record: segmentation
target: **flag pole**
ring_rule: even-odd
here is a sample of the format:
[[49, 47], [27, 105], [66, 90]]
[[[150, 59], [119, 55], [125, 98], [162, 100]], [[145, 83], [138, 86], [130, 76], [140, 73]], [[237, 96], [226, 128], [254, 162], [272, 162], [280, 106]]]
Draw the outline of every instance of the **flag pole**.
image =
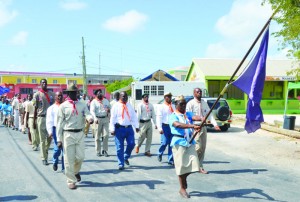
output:
[[[236, 74], [239, 70], [248, 56], [259, 39], [265, 30], [269, 25], [271, 21], [277, 12], [278, 12], [279, 8], [279, 6], [273, 13], [266, 23], [265, 24], [260, 32], [245, 55], [240, 63], [229, 80], [226, 84], [225, 86], [219, 95], [217, 99], [214, 103], [212, 107], [211, 107], [209, 111], [204, 118], [205, 119], [201, 122], [200, 129], [198, 130], [202, 130], [201, 129], [204, 125], [205, 124], [208, 117], [211, 113], [214, 108], [217, 104], [221, 97], [222, 96], [223, 96], [229, 86], [234, 78]], [[192, 137], [189, 142], [190, 143], [192, 143], [193, 139], [196, 137], [197, 133], [194, 133]]]

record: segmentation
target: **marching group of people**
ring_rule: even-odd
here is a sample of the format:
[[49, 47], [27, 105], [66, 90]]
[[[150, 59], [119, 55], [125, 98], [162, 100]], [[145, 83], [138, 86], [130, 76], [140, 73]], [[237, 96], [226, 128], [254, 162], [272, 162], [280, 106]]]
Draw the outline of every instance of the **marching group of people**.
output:
[[[94, 91], [94, 98], [87, 100], [84, 94], [80, 100], [78, 88], [74, 85], [70, 85], [65, 91], [67, 97], [63, 99], [63, 92], [54, 93], [47, 90], [47, 80], [43, 78], [40, 82], [41, 89], [33, 95], [29, 94], [26, 101], [22, 102], [19, 94], [12, 100], [10, 110], [8, 100], [3, 99], [0, 108], [3, 124], [25, 133], [25, 128], [28, 128], [29, 140], [33, 150], [37, 151], [39, 147], [43, 165], [48, 165], [48, 151], [53, 138], [54, 143], [52, 160], [54, 172], [58, 169], [58, 158], [62, 153], [62, 168], [67, 178], [67, 184], [70, 189], [76, 189], [76, 182], [81, 181], [80, 171], [84, 156], [84, 139], [87, 135], [91, 125], [92, 133], [95, 140], [95, 147], [96, 155], [108, 157], [108, 143], [109, 135], [114, 136], [119, 170], [124, 170], [126, 165], [130, 165], [129, 159], [133, 150], [138, 154], [144, 141], [146, 140], [144, 154], [147, 158], [152, 156], [151, 150], [153, 127], [158, 130], [161, 136], [161, 142], [157, 154], [157, 160], [161, 162], [165, 149], [168, 148], [168, 164], [174, 166], [179, 179], [180, 189], [179, 193], [185, 198], [189, 198], [187, 191], [187, 177], [190, 173], [197, 172], [204, 174], [209, 174], [203, 167], [203, 162], [206, 145], [207, 132], [205, 125], [200, 129], [200, 124], [204, 120], [209, 108], [205, 102], [201, 102], [202, 91], [199, 87], [194, 89], [194, 98], [187, 103], [183, 96], [175, 97], [175, 106], [172, 102], [172, 92], [164, 93], [164, 103], [155, 110], [153, 105], [149, 101], [149, 94], [142, 94], [142, 101], [137, 107], [136, 111], [128, 101], [128, 96], [126, 92], [115, 93], [113, 101], [109, 102], [102, 93], [101, 89]], [[220, 130], [213, 117], [209, 116], [207, 120], [214, 125], [216, 130]], [[139, 135], [135, 144], [135, 133]], [[195, 140], [190, 141], [196, 132]], [[126, 139], [126, 148], [123, 147]]]

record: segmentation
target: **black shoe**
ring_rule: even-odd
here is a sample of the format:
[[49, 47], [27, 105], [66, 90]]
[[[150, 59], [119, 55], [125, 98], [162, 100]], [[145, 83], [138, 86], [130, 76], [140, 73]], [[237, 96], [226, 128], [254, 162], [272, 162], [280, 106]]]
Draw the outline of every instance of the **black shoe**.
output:
[[162, 160], [162, 156], [160, 155], [158, 155], [157, 158], [160, 163]]
[[43, 165], [47, 165], [45, 166], [49, 165], [47, 161], [48, 160], [42, 160]]
[[58, 167], [57, 164], [53, 164], [53, 170], [56, 171], [57, 171]]
[[109, 157], [109, 156], [107, 152], [108, 151], [103, 151], [103, 153], [105, 157]]
[[79, 173], [77, 174], [75, 174], [75, 176], [77, 180], [77, 182], [80, 182], [81, 181], [81, 177]]
[[126, 165], [130, 165], [128, 160], [124, 160], [124, 161]]
[[119, 169], [120, 170], [124, 170], [124, 166], [119, 166], [118, 170]]
[[101, 157], [102, 156], [100, 152], [99, 151], [96, 155], [99, 157]]

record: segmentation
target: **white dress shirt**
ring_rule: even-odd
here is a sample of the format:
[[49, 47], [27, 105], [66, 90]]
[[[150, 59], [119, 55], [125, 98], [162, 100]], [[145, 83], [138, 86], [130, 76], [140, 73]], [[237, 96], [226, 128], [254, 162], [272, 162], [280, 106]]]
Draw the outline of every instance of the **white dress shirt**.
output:
[[156, 117], [153, 105], [150, 103], [148, 103], [148, 110], [146, 104], [147, 103], [142, 102], [138, 105], [137, 110], [137, 114], [138, 120], [150, 120], [152, 118], [154, 125], [156, 125]]
[[59, 104], [54, 103], [56, 104], [52, 104], [47, 110], [46, 119], [46, 127], [48, 134], [52, 134], [52, 128], [55, 127], [56, 127], [57, 121], [57, 116], [59, 105]]
[[126, 103], [126, 105], [128, 109], [129, 117], [128, 116], [125, 110], [124, 111], [124, 118], [122, 118], [122, 114], [123, 104], [120, 102], [116, 102], [113, 106], [111, 110], [111, 114], [109, 127], [109, 131], [111, 132], [115, 132], [115, 124], [117, 123], [123, 126], [125, 126], [132, 125], [135, 129], [140, 127], [139, 126], [139, 125], [136, 112], [135, 111], [129, 102]]
[[[172, 114], [172, 113], [169, 108], [169, 106], [164, 103], [160, 106], [158, 106], [156, 114], [157, 114], [157, 118], [156, 118], [158, 130], [162, 130], [162, 126], [163, 122], [165, 124], [169, 124], [169, 115]], [[173, 111], [175, 111], [175, 107], [172, 103], [171, 107], [172, 106]]]

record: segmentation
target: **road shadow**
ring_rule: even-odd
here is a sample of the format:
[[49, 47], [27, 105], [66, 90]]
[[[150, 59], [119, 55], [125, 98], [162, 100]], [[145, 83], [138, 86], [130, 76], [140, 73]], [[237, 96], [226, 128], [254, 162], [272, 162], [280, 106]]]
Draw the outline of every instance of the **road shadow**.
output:
[[118, 168], [114, 169], [109, 169], [101, 170], [85, 171], [80, 171], [80, 175], [87, 175], [102, 174], [118, 174], [122, 172], [134, 172], [131, 169], [127, 168], [126, 168], [123, 170], [118, 170]]
[[165, 169], [171, 169], [175, 168], [169, 165], [165, 166], [136, 166], [132, 165], [134, 166], [130, 166], [130, 169], [137, 169], [150, 170]]
[[150, 189], [155, 189], [155, 185], [161, 184], [165, 184], [164, 183], [163, 181], [155, 180], [143, 180], [139, 181], [127, 181], [117, 182], [107, 183], [103, 183], [88, 181], [82, 181], [79, 185], [78, 183], [78, 187], [117, 187], [121, 186], [138, 185], [145, 185]]
[[249, 173], [258, 174], [260, 172], [265, 172], [269, 170], [266, 169], [239, 169], [235, 170], [229, 170], [213, 171], [209, 171], [209, 173], [214, 174], [230, 174], [245, 173]]
[[202, 163], [207, 164], [228, 164], [231, 162], [225, 161], [205, 161]]
[[[263, 192], [263, 190], [259, 189], [251, 188], [253, 189], [240, 189], [225, 191], [220, 191], [209, 193], [201, 192], [197, 191], [193, 191], [189, 193], [191, 197], [212, 197], [221, 199], [234, 198], [236, 201], [236, 198], [253, 199], [259, 199], [273, 201], [277, 201], [279, 200], [275, 200], [274, 198]], [[252, 195], [256, 194], [259, 196], [254, 196]], [[281, 202], [283, 202], [284, 201], [279, 201]]]
[[[222, 133], [229, 133], [227, 134], [234, 133], [239, 133], [243, 131], [245, 131], [245, 129], [243, 128], [231, 126], [228, 130], [228, 131], [225, 132], [225, 131]], [[211, 133], [215, 133], [217, 134], [222, 132], [223, 131], [218, 131], [212, 128], [207, 128], [207, 132]]]
[[91, 160], [84, 160], [84, 163], [90, 163], [88, 162], [96, 163], [111, 162], [116, 163], [114, 162], [119, 162], [116, 160], [111, 160], [107, 159], [109, 160], [104, 159], [102, 160], [103, 159], [95, 160], [89, 159]]
[[37, 196], [33, 195], [11, 195], [13, 196], [8, 196], [0, 197], [0, 201], [14, 201], [18, 200], [21, 201], [34, 200], [38, 198]]

